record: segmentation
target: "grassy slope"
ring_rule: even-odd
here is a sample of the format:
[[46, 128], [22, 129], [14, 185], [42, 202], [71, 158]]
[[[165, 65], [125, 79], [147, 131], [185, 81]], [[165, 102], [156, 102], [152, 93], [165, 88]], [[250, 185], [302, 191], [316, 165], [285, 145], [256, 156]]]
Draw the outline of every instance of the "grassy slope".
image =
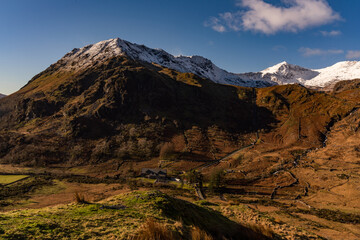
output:
[[190, 231], [192, 227], [197, 227], [218, 239], [222, 236], [231, 239], [266, 239], [265, 237], [225, 217], [218, 212], [202, 206], [174, 198], [157, 191], [150, 191], [148, 192], [135, 192], [111, 198], [104, 202], [95, 204], [73, 204], [38, 210], [25, 210], [2, 213], [0, 215], [1, 224], [0, 229], [0, 238], [9, 239], [107, 239], [115, 238], [118, 239], [127, 239], [132, 236], [135, 236], [143, 222], [147, 219], [151, 218], [166, 225], [170, 230], [175, 232], [179, 239], [190, 239]]
[[3, 184], [3, 185], [5, 184], [9, 184], [20, 180], [29, 176], [25, 175], [0, 175], [0, 185]]

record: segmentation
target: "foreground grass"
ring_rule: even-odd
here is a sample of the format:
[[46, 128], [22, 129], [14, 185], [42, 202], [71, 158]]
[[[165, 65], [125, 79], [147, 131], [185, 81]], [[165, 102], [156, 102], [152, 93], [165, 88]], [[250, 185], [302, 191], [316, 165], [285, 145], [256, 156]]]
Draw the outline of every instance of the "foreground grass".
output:
[[29, 177], [26, 175], [0, 175], [0, 184], [3, 185], [9, 184], [20, 180]]
[[[151, 229], [157, 229], [172, 238], [161, 238], [164, 239], [193, 239], [192, 235], [211, 236], [215, 239], [265, 239], [267, 238], [225, 217], [218, 212], [204, 206], [173, 198], [158, 191], [148, 191], [144, 192], [134, 192], [113, 197], [105, 201], [94, 204], [72, 204], [38, 210], [25, 210], [0, 213], [0, 239], [148, 239], [140, 236], [149, 234], [148, 230], [144, 232], [144, 226]], [[152, 225], [149, 221], [157, 222]]]

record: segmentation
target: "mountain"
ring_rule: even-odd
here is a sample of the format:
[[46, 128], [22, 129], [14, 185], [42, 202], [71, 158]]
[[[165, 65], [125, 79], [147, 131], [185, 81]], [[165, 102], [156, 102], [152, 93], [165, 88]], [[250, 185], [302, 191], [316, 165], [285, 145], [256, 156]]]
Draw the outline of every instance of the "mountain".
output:
[[188, 72], [193, 73], [201, 77], [209, 79], [217, 83], [234, 85], [248, 87], [266, 87], [274, 85], [295, 84], [293, 83], [314, 87], [323, 87], [344, 80], [350, 80], [360, 78], [360, 62], [350, 61], [340, 62], [330, 67], [315, 70], [309, 69], [283, 62], [259, 72], [251, 73], [242, 73], [238, 74], [228, 72], [218, 67], [209, 60], [200, 56], [174, 56], [160, 49], [152, 49], [145, 46], [136, 44], [117, 38], [89, 45], [79, 49], [75, 49], [66, 55], [59, 61], [65, 66], [61, 66], [68, 69], [78, 69], [85, 68], [91, 64], [100, 62], [110, 57], [121, 56], [125, 55], [134, 60], [138, 60], [158, 65], [178, 71], [183, 73]]
[[4, 97], [6, 97], [6, 95], [0, 93], [0, 99]]
[[274, 85], [297, 84], [304, 84], [308, 80], [313, 78], [317, 76], [318, 72], [298, 66], [290, 64], [286, 62], [282, 62], [272, 67], [270, 67], [260, 72], [254, 73], [250, 73], [238, 74], [243, 78], [259, 81], [265, 81], [270, 82]]
[[[2, 162], [19, 163], [33, 165], [44, 165], [69, 162], [73, 165], [88, 163], [96, 163], [112, 159], [137, 161], [156, 158], [170, 150], [170, 158], [186, 160], [212, 160], [220, 158], [235, 150], [252, 143], [255, 132], [263, 132], [272, 145], [287, 146], [293, 144], [305, 145], [311, 147], [320, 145], [328, 125], [345, 116], [354, 108], [354, 104], [330, 95], [310, 90], [298, 85], [275, 86], [264, 88], [250, 88], [220, 84], [192, 73], [185, 73], [181, 71], [208, 69], [202, 74], [212, 74], [216, 68], [208, 61], [199, 57], [173, 57], [161, 50], [154, 50], [117, 39], [102, 42], [79, 49], [74, 49], [48, 68], [34, 77], [20, 91], [0, 100], [0, 157]], [[266, 74], [280, 74], [288, 71], [280, 66], [278, 70], [268, 69]], [[307, 71], [292, 66], [291, 71]], [[247, 80], [253, 86], [256, 81]]]
[[360, 78], [360, 62], [356, 61], [343, 61], [345, 62], [340, 62], [335, 64], [332, 66], [326, 68], [314, 70], [315, 71], [319, 73], [317, 76], [305, 82], [305, 85], [310, 86], [314, 86], [323, 87], [330, 84], [334, 84], [341, 81], [346, 80], [352, 80]]
[[340, 81], [360, 78], [360, 62], [352, 61], [340, 62], [330, 67], [315, 70], [309, 69], [283, 62], [259, 72], [237, 74], [228, 72], [216, 66], [209, 60], [200, 56], [174, 56], [160, 49], [152, 49], [145, 46], [136, 44], [117, 38], [89, 45], [79, 49], [75, 48], [61, 59], [56, 66], [69, 71], [84, 69], [92, 65], [100, 64], [111, 57], [122, 56], [126, 56], [132, 60], [141, 61], [157, 65], [184, 73], [189, 72], [204, 78], [208, 78], [216, 83], [227, 84], [248, 87], [266, 87], [275, 85], [294, 84], [300, 84], [313, 87], [323, 87]]
[[337, 63], [332, 66], [326, 68], [320, 69], [308, 69], [285, 62], [280, 63], [272, 67], [266, 69], [258, 73], [253, 73], [241, 74], [249, 77], [249, 79], [258, 80], [256, 81], [266, 80], [266, 81], [281, 85], [286, 84], [292, 84], [296, 83], [311, 87], [325, 87], [329, 85], [332, 85], [338, 82], [346, 80], [351, 80], [356, 79], [360, 77], [360, 62], [354, 61], [345, 61]]
[[117, 38], [104, 41], [78, 49], [74, 49], [63, 57], [60, 61], [65, 69], [78, 69], [85, 68], [91, 64], [101, 62], [109, 57], [122, 56], [126, 55], [128, 57], [134, 60], [138, 60], [159, 65], [168, 68], [184, 73], [186, 72], [193, 73], [201, 77], [209, 79], [217, 83], [251, 87], [264, 87], [273, 85], [273, 82], [262, 79], [251, 79], [245, 76], [245, 75], [230, 73], [216, 66], [209, 60], [200, 56], [174, 56], [161, 49], [152, 49], [145, 46], [136, 44]]
[[33, 165], [44, 165], [69, 162], [73, 165], [87, 163], [95, 163], [112, 159], [137, 161], [159, 157], [162, 147], [167, 143], [173, 145], [172, 158], [210, 160], [234, 150], [246, 141], [240, 134], [265, 129], [274, 121], [270, 111], [255, 104], [254, 100], [256, 93], [251, 89], [217, 84], [209, 80], [201, 78], [191, 73], [183, 73], [139, 60], [135, 60], [125, 54], [119, 56], [105, 55], [95, 54], [83, 61], [80, 56], [74, 57], [75, 52], [80, 55], [80, 50], [70, 53], [44, 71], [35, 76], [18, 92], [0, 100], [0, 161]]

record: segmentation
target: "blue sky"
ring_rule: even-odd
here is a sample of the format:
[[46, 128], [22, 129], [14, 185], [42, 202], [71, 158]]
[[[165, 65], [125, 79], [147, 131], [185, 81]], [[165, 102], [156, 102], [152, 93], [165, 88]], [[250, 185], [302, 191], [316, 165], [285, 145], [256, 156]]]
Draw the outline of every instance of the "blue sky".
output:
[[0, 93], [10, 94], [23, 86], [36, 74], [45, 69], [75, 47], [80, 47], [103, 40], [117, 37], [154, 48], [161, 48], [175, 55], [200, 55], [208, 58], [220, 67], [233, 72], [258, 71], [283, 61], [311, 68], [321, 68], [345, 60], [360, 60], [359, 30], [360, 18], [360, 1], [356, 0], [221, 0], [183, 0], [179, 1], [163, 0], [28, 0], [0, 0]]

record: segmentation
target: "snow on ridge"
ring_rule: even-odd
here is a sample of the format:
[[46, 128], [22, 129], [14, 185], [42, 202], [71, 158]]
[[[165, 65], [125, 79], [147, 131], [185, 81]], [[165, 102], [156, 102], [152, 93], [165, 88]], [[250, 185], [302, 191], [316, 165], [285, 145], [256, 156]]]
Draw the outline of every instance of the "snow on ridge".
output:
[[340, 81], [349, 80], [353, 80], [359, 78], [360, 78], [360, 62], [358, 61], [342, 61], [344, 62], [339, 62], [329, 67], [324, 68], [315, 70], [313, 70], [319, 72], [319, 75], [311, 79], [304, 84], [308, 86], [324, 87], [330, 84], [332, 84]]
[[75, 49], [68, 53], [59, 61], [63, 69], [72, 70], [82, 69], [91, 66], [97, 62], [102, 62], [112, 57], [119, 56], [126, 56], [133, 59], [156, 64], [181, 72], [190, 72], [218, 83], [236, 85], [248, 87], [263, 87], [275, 85], [294, 84], [301, 84], [307, 86], [312, 86], [323, 87], [331, 83], [343, 80], [351, 80], [356, 78], [360, 78], [360, 62], [352, 61], [339, 62], [332, 66], [321, 69], [308, 69], [295, 65], [290, 64], [286, 62], [282, 62], [259, 72], [235, 74], [222, 69], [213, 64], [212, 61], [201, 56], [174, 56], [161, 49], [154, 49], [141, 45], [132, 43], [119, 38], [115, 38], [89, 45], [79, 49]]
[[252, 78], [259, 79], [264, 79], [275, 83], [280, 85], [289, 84], [301, 84], [306, 86], [317, 87], [325, 87], [329, 85], [340, 81], [347, 80], [351, 80], [355, 79], [360, 78], [360, 62], [356, 61], [343, 61], [345, 62], [340, 62], [328, 67], [320, 69], [309, 69], [305, 68], [285, 62], [280, 63], [268, 68], [258, 73], [252, 73]]
[[249, 79], [238, 74], [230, 73], [218, 67], [209, 60], [201, 56], [174, 56], [161, 49], [152, 49], [145, 46], [136, 44], [117, 38], [103, 41], [90, 45], [84, 47], [79, 49], [77, 48], [66, 54], [59, 62], [62, 69], [73, 70], [83, 69], [92, 65], [97, 62], [102, 62], [112, 57], [125, 55], [133, 59], [156, 64], [181, 72], [190, 72], [205, 78], [207, 78], [217, 83], [237, 85], [251, 87], [263, 87], [272, 85], [274, 84], [260, 79]]

